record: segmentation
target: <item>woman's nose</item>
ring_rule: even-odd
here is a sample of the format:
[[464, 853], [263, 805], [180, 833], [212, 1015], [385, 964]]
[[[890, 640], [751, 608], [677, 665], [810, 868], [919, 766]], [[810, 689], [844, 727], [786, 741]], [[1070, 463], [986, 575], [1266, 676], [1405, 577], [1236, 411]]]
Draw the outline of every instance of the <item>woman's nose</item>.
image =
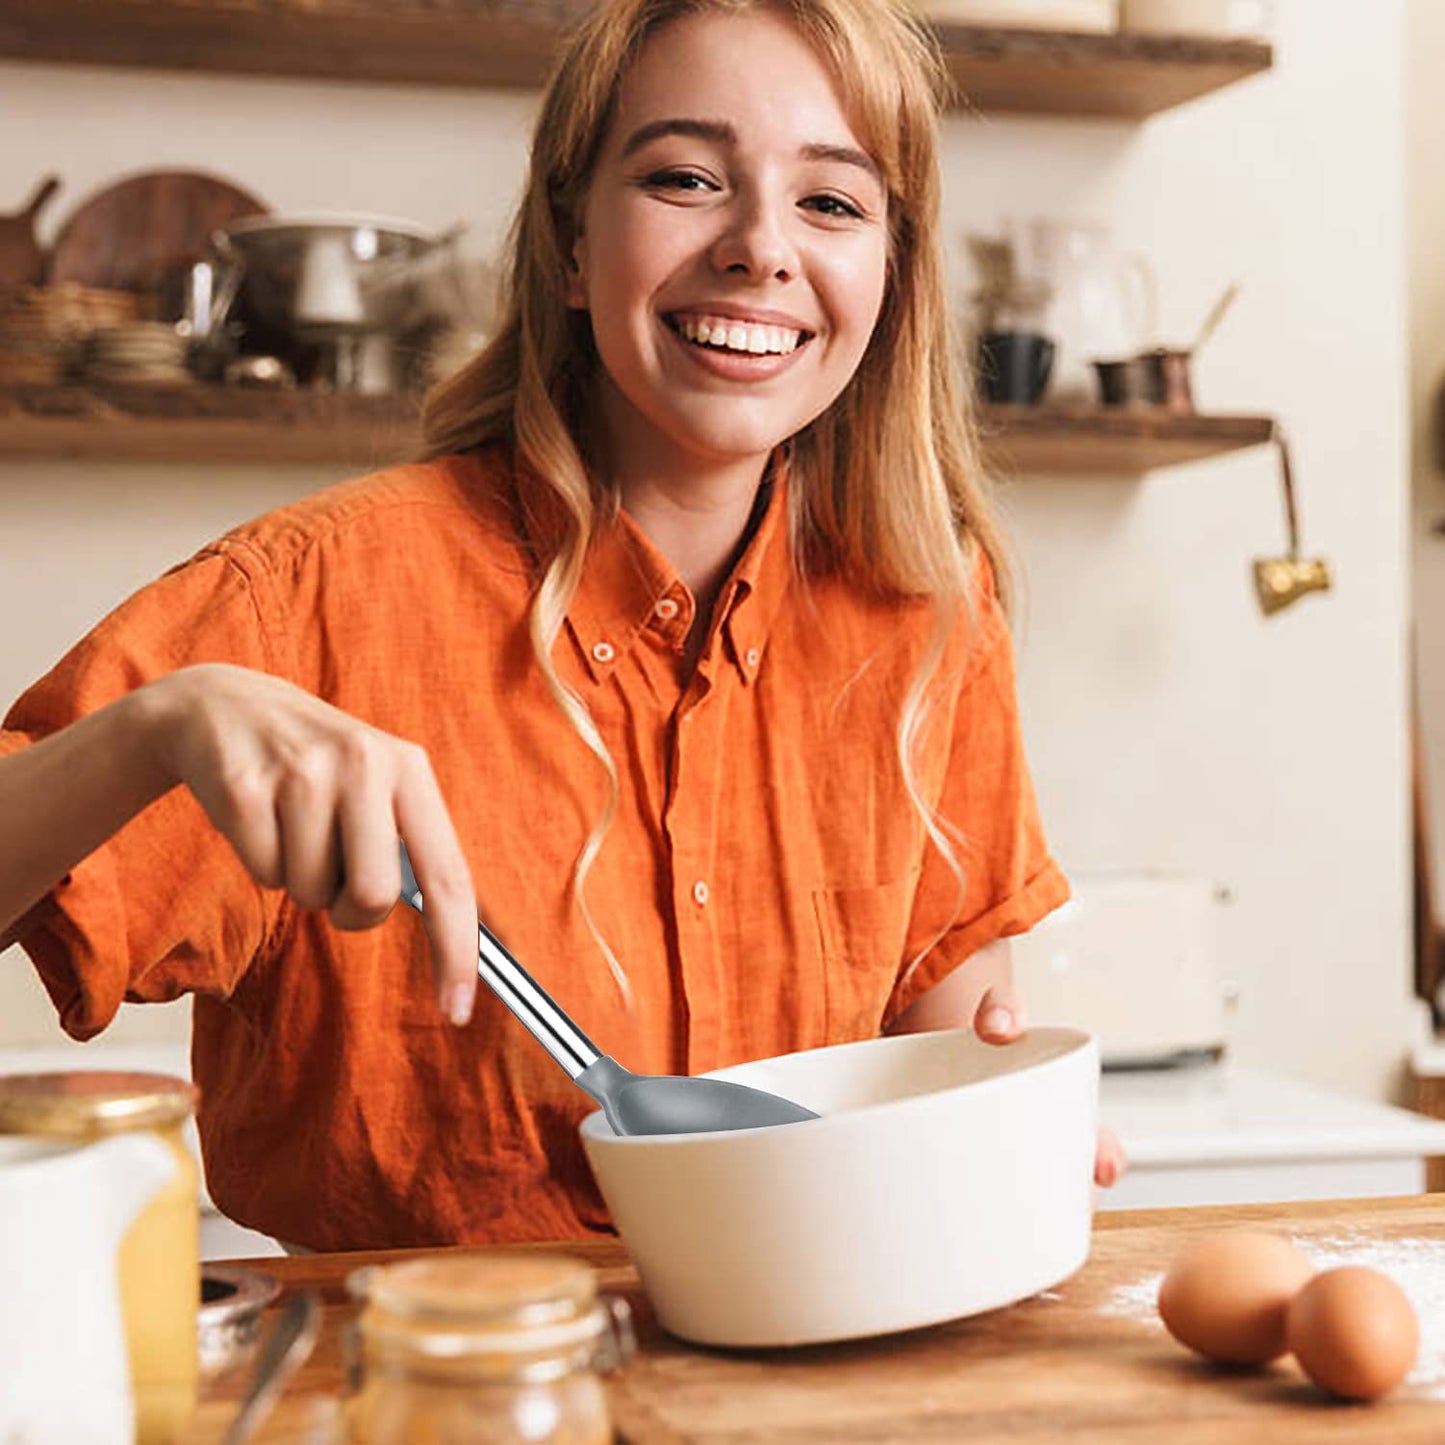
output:
[[797, 274], [799, 266], [795, 248], [787, 233], [785, 216], [780, 204], [757, 198], [740, 202], [737, 211], [713, 248], [713, 262], [719, 269], [745, 275], [755, 280], [770, 279], [786, 280]]

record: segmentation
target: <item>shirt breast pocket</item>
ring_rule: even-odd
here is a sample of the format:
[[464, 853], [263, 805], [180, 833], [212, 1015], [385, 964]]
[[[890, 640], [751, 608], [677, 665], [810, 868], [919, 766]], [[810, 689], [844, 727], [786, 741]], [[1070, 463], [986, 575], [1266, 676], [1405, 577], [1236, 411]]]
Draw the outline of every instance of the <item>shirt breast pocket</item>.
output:
[[891, 883], [817, 889], [812, 893], [825, 981], [829, 1043], [835, 1043], [875, 1036], [880, 1031], [886, 1006], [905, 961], [903, 954], [917, 881], [917, 874]]

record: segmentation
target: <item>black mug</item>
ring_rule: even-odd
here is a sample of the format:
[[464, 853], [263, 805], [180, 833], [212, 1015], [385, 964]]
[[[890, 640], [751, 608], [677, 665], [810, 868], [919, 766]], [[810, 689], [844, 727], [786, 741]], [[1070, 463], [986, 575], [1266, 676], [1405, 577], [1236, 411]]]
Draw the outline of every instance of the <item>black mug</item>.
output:
[[1039, 402], [1047, 385], [1055, 352], [1054, 341], [1038, 333], [1014, 331], [1004, 332], [985, 332], [978, 342], [978, 378], [982, 394], [989, 403], [1031, 404]]

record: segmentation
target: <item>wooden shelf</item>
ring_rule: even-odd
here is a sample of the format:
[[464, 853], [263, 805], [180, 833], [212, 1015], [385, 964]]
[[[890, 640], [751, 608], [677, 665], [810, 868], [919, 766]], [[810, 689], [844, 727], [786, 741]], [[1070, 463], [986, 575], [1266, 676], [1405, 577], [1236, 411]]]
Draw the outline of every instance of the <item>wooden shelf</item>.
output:
[[991, 471], [1005, 475], [1103, 475], [1130, 476], [1269, 443], [1273, 435], [1274, 419], [1261, 415], [1173, 415], [1142, 410], [1039, 406], [998, 406], [981, 408], [980, 424], [986, 461]]
[[[0, 0], [0, 58], [444, 86], [534, 88], [545, 78], [563, 28], [587, 5], [584, 0], [244, 0]], [[938, 24], [937, 31], [964, 109], [1140, 119], [1270, 68], [1273, 48], [1262, 40], [1074, 33]]]
[[[413, 455], [418, 445], [417, 399], [200, 386], [174, 387], [107, 385], [90, 388], [22, 386], [0, 389], [0, 458], [80, 458], [104, 461], [199, 461], [290, 464], [336, 464], [362, 469], [387, 465]], [[1266, 416], [1168, 416], [1138, 412], [1044, 407], [985, 407], [980, 416], [987, 465], [1002, 474], [1135, 474], [1268, 442], [1274, 423]]]
[[935, 27], [963, 107], [985, 114], [1007, 112], [1140, 120], [1272, 68], [1273, 46], [1263, 40], [1130, 34], [1085, 34], [948, 25]]
[[412, 398], [201, 385], [170, 387], [133, 384], [110, 384], [87, 387], [16, 386], [0, 389], [0, 456], [128, 461], [190, 461], [336, 464], [362, 468], [388, 465], [411, 455], [417, 446], [417, 402]]

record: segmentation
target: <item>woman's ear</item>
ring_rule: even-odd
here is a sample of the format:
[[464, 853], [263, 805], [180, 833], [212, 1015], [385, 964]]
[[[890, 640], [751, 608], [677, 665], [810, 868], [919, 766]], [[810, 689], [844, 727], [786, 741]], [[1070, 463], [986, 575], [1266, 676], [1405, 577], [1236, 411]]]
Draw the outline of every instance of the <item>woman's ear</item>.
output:
[[588, 307], [586, 284], [586, 251], [585, 240], [579, 229], [572, 239], [566, 266], [565, 299], [570, 308], [584, 310]]

